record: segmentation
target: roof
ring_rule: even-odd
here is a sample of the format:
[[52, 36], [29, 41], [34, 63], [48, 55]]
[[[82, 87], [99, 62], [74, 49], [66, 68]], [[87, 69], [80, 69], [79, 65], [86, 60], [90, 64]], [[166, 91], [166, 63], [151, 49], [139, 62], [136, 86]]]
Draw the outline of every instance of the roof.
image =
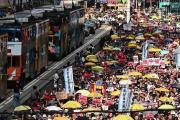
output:
[[34, 24], [35, 26], [35, 23], [27, 22], [29, 23], [21, 23], [23, 24], [17, 23], [10, 23], [4, 24], [1, 26], [0, 27], [1, 28], [24, 28], [30, 26]]

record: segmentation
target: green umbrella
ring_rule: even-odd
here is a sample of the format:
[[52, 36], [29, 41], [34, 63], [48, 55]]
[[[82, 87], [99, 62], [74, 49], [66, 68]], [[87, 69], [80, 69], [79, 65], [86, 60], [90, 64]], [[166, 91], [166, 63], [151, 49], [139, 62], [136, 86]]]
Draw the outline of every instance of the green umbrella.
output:
[[92, 70], [97, 71], [103, 71], [105, 69], [103, 67], [99, 66], [96, 66], [92, 67]]

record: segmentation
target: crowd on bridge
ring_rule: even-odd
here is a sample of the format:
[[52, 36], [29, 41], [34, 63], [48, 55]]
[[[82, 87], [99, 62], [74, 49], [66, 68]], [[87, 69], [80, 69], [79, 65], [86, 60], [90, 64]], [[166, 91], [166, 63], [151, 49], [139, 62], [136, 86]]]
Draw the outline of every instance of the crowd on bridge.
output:
[[[58, 70], [53, 76], [54, 84], [53, 88], [51, 90], [42, 92], [38, 91], [35, 85], [31, 94], [31, 103], [28, 107], [34, 111], [41, 112], [37, 114], [28, 114], [21, 116], [13, 116], [19, 120], [44, 120], [67, 120], [77, 120], [83, 119], [95, 120], [93, 119], [102, 120], [176, 120], [180, 120], [180, 114], [179, 110], [180, 104], [180, 87], [179, 83], [180, 77], [178, 69], [179, 65], [179, 32], [176, 25], [177, 21], [172, 18], [167, 18], [163, 19], [155, 13], [149, 13], [135, 12], [131, 14], [131, 24], [126, 24], [125, 19], [126, 13], [117, 12], [116, 10], [103, 12], [99, 10], [93, 10], [89, 9], [88, 13], [103, 21], [108, 25], [113, 25], [110, 34], [103, 36], [99, 42], [101, 49], [97, 53], [93, 53], [95, 48], [92, 44], [86, 51], [79, 52], [75, 57], [75, 63], [73, 66], [74, 94], [68, 94], [64, 100], [58, 99], [57, 94], [59, 92], [65, 92], [66, 86], [64, 80], [60, 78]], [[129, 98], [124, 98], [128, 101], [126, 109], [127, 113], [117, 112], [120, 111], [124, 111], [119, 108], [124, 108], [121, 103], [124, 91], [120, 91], [126, 89], [126, 93], [128, 94], [132, 93]]]

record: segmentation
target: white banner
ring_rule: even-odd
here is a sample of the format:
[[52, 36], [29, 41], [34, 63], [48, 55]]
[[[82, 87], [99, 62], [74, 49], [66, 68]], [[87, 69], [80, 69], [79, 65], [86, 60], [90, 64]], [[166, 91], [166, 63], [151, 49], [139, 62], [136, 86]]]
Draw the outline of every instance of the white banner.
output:
[[134, 63], [138, 63], [138, 56], [133, 56]]
[[120, 98], [119, 96], [118, 110], [120, 112], [126, 111], [128, 106], [128, 96], [129, 92], [128, 91], [129, 85], [127, 84], [125, 85], [123, 85], [121, 89]]
[[68, 67], [63, 69], [64, 74], [65, 86], [65, 93], [68, 94], [70, 93], [72, 95], [74, 92], [74, 84], [73, 75], [73, 71], [72, 66]]
[[149, 50], [149, 40], [147, 40], [144, 44], [142, 50], [142, 59], [147, 59], [148, 58]]

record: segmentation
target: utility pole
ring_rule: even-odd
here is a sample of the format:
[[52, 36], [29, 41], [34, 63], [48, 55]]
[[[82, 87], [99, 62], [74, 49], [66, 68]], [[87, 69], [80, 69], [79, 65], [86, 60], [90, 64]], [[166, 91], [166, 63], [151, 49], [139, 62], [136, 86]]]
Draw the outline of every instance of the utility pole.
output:
[[150, 0], [150, 14], [152, 11], [152, 0]]

